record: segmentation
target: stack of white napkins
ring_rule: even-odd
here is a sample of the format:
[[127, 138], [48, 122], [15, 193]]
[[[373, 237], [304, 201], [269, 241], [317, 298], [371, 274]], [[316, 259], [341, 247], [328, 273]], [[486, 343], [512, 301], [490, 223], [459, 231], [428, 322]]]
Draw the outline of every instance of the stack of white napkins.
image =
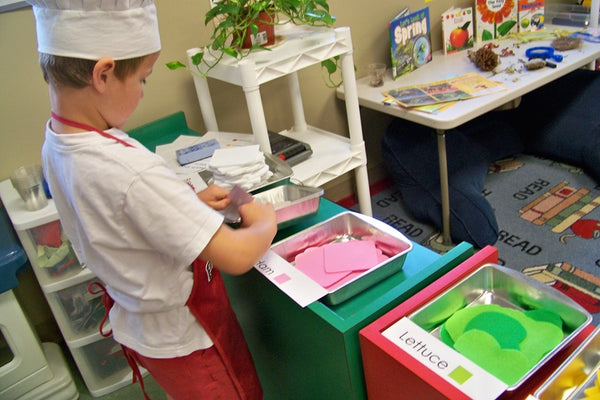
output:
[[268, 179], [273, 175], [265, 161], [264, 155], [260, 150], [258, 145], [251, 145], [247, 146], [239, 146], [216, 149], [207, 168], [213, 173], [214, 183], [225, 188], [232, 188], [235, 184], [246, 190], [248, 190], [260, 184]]

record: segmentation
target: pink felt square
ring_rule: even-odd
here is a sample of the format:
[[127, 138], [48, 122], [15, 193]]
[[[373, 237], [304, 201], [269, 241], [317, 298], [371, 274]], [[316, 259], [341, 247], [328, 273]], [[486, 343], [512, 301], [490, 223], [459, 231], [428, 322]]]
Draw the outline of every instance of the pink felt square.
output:
[[378, 251], [373, 241], [368, 241], [352, 240], [347, 242], [331, 243], [324, 246], [324, 263], [326, 272], [338, 272], [345, 271], [349, 272], [366, 270], [378, 264]]
[[282, 284], [290, 280], [291, 278], [290, 276], [284, 273], [282, 273], [274, 278], [274, 279], [278, 284]]
[[303, 253], [297, 255], [295, 259], [295, 266], [304, 273], [324, 288], [333, 284], [348, 275], [349, 272], [328, 273], [324, 267], [324, 256], [322, 247], [314, 247], [306, 249]]
[[[340, 287], [349, 282], [353, 280], [364, 273], [366, 271], [362, 270], [360, 271], [356, 271], [352, 272], [342, 279], [325, 288], [331, 291]], [[389, 257], [385, 255], [378, 248], [377, 252], [378, 254], [378, 258], [377, 265], [389, 259]]]

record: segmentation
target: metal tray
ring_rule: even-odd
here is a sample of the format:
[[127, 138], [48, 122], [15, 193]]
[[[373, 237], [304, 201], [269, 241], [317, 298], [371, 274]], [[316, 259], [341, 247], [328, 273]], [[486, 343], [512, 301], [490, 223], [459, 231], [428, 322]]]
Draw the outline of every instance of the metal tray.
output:
[[[261, 190], [265, 190], [274, 186], [275, 184], [280, 183], [290, 178], [293, 172], [291, 167], [279, 158], [268, 153], [264, 153], [265, 158], [265, 162], [269, 167], [270, 171], [274, 174], [269, 179], [251, 188], [248, 192], [255, 192]], [[214, 181], [212, 172], [208, 170], [200, 170], [198, 173], [205, 182], [210, 185]]]
[[401, 270], [408, 252], [413, 248], [412, 243], [401, 233], [383, 222], [371, 217], [350, 211], [346, 211], [305, 230], [272, 245], [272, 250], [287, 261], [293, 265], [296, 256], [311, 247], [317, 247], [338, 241], [367, 239], [375, 242], [376, 247], [389, 257], [385, 262], [380, 263], [349, 281], [340, 286], [333, 289], [322, 300], [325, 304], [333, 305], [341, 303], [361, 292], [387, 277]]
[[318, 212], [321, 197], [324, 193], [323, 188], [318, 188], [289, 184], [283, 184], [253, 195], [256, 202], [269, 203], [273, 204], [276, 214], [278, 230], [294, 224], [303, 218], [314, 214]]
[[[551, 309], [561, 317], [565, 336], [558, 346], [546, 355], [519, 380], [513, 385], [507, 388], [508, 392], [517, 388], [574, 338], [583, 329], [591, 322], [592, 317], [585, 309], [561, 292], [515, 270], [494, 264], [485, 264], [458, 283], [444, 292], [409, 316], [412, 321], [420, 325], [434, 336], [439, 337], [440, 326], [455, 312], [462, 308], [480, 304], [494, 304], [519, 310], [528, 310], [540, 308]], [[445, 319], [434, 321], [440, 314], [441, 308], [447, 311]], [[448, 310], [448, 305], [455, 305], [455, 310]], [[432, 322], [430, 326], [423, 326], [424, 321]]]
[[585, 398], [585, 390], [595, 385], [595, 382], [600, 365], [600, 328], [596, 328], [546, 381], [534, 394], [535, 398], [542, 400], [576, 400]]

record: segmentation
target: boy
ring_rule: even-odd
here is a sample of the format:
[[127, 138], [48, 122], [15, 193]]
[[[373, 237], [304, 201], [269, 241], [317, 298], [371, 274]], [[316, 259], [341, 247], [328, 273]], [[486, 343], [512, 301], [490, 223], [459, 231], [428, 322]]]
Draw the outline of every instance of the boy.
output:
[[219, 270], [234, 274], [247, 272], [268, 249], [276, 232], [275, 214], [272, 206], [252, 202], [239, 207], [243, 225], [237, 231], [223, 224], [223, 216], [212, 209], [222, 210], [229, 204], [228, 191], [213, 185], [197, 195], [171, 171], [161, 158], [150, 152], [120, 129], [143, 97], [143, 86], [159, 56], [160, 44], [155, 6], [152, 0], [77, 1], [29, 0], [34, 7], [41, 67], [50, 92], [52, 118], [47, 122], [42, 158], [45, 174], [64, 229], [80, 259], [106, 284], [106, 291], [114, 302], [109, 315], [114, 339], [122, 344], [126, 356], [139, 379], [138, 364], [146, 368], [172, 399], [261, 399], [262, 390], [239, 325], [229, 304]]

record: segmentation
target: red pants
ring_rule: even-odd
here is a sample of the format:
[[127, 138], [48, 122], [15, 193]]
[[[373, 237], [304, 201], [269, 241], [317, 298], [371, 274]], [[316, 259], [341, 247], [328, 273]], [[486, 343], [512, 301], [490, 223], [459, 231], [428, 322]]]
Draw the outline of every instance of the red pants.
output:
[[165, 359], [147, 358], [128, 348], [124, 350], [141, 366], [147, 370], [161, 387], [175, 400], [215, 400], [219, 399], [226, 400], [234, 400], [239, 399], [237, 391], [215, 347], [211, 346], [210, 348], [196, 351], [187, 356]]

